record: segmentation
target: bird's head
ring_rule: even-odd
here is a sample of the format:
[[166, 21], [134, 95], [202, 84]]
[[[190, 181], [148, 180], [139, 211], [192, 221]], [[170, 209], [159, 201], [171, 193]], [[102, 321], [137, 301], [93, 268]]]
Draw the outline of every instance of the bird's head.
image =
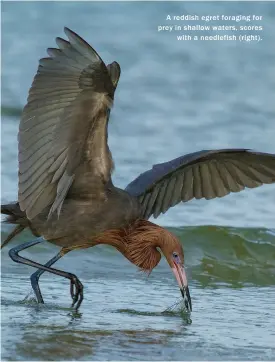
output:
[[127, 252], [123, 254], [133, 263], [143, 270], [150, 273], [158, 264], [161, 258], [160, 250], [165, 257], [178, 283], [186, 307], [188, 311], [192, 311], [192, 305], [184, 265], [184, 254], [182, 246], [178, 238], [167, 230], [146, 220], [141, 220], [140, 224], [135, 226], [132, 232], [129, 233], [127, 239]]
[[178, 238], [174, 235], [167, 231], [168, 230], [163, 229], [163, 239], [162, 244], [160, 248], [168, 263], [171, 268], [174, 275], [178, 283], [182, 296], [184, 300], [185, 306], [188, 311], [192, 311], [192, 304], [184, 266], [184, 254], [182, 246]]

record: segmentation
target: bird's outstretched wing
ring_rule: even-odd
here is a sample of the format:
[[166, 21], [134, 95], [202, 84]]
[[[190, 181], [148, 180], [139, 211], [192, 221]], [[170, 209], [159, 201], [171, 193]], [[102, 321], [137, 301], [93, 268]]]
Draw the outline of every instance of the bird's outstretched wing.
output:
[[194, 198], [199, 199], [203, 198], [208, 199], [225, 196], [231, 192], [238, 192], [244, 189], [245, 187], [252, 188], [265, 184], [275, 183], [275, 154], [261, 153], [243, 149], [223, 149], [221, 150], [206, 150], [193, 153], [180, 157], [168, 162], [154, 165], [152, 169], [145, 172], [139, 176], [126, 187], [126, 191], [132, 195], [138, 197], [142, 205], [143, 213], [143, 217], [147, 219], [152, 215], [156, 218], [162, 213], [164, 213], [171, 207], [182, 201], [186, 202]]
[[109, 115], [120, 74], [120, 66], [115, 62], [106, 67], [102, 60], [95, 50], [81, 38], [66, 27], [65, 32], [69, 41], [59, 38], [55, 39], [59, 49], [48, 49], [49, 58], [40, 59], [40, 64], [29, 93], [28, 102], [23, 111], [18, 135], [19, 147], [19, 193], [18, 198], [21, 210], [26, 212], [28, 218], [32, 219], [37, 215], [47, 206], [51, 205], [50, 216], [56, 209], [59, 213], [63, 202], [74, 180], [76, 168], [85, 162], [89, 171], [100, 176], [106, 183], [111, 176], [112, 160], [107, 143], [107, 128]]

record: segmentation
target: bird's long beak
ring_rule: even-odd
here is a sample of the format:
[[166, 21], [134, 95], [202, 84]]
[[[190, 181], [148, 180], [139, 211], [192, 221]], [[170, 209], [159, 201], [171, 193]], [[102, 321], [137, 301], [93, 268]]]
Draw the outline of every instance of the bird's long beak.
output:
[[186, 274], [183, 266], [180, 265], [176, 263], [174, 263], [174, 267], [172, 267], [172, 270], [177, 280], [182, 296], [183, 297], [186, 309], [191, 312], [192, 310], [192, 306], [191, 297], [189, 291]]

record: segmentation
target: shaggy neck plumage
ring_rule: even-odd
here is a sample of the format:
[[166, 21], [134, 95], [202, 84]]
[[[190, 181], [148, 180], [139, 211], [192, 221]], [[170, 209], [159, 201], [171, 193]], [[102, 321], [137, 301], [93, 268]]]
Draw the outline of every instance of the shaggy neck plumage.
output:
[[168, 237], [171, 237], [171, 234], [163, 228], [146, 220], [138, 220], [126, 228], [110, 230], [103, 233], [96, 238], [96, 243], [101, 244], [106, 244], [111, 245], [121, 252], [127, 259], [143, 270], [149, 272], [158, 264], [161, 258], [161, 254], [157, 249], [157, 247], [163, 248]]

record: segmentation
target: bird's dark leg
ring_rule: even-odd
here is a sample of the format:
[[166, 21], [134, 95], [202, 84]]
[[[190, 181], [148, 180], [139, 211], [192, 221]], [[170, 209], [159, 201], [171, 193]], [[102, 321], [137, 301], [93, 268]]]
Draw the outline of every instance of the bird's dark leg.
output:
[[[62, 271], [54, 268], [50, 268], [49, 266], [40, 264], [38, 263], [23, 257], [18, 254], [21, 251], [44, 241], [46, 241], [42, 238], [33, 240], [27, 243], [22, 244], [14, 248], [9, 251], [9, 255], [13, 261], [31, 266], [66, 278], [70, 280], [71, 284], [71, 293], [73, 300], [72, 307], [75, 306], [77, 311], [80, 306], [83, 300], [83, 285], [79, 280], [74, 274]], [[65, 252], [63, 248], [60, 252], [63, 256]], [[66, 252], [70, 251], [66, 248]], [[75, 286], [75, 291], [73, 290]]]
[[[42, 295], [38, 282], [40, 277], [45, 271], [46, 270], [38, 269], [37, 271], [32, 274], [30, 278], [32, 287], [37, 299], [38, 303], [44, 303]], [[64, 255], [66, 254], [61, 251], [60, 252], [47, 262], [44, 266], [49, 267], [52, 265]]]

